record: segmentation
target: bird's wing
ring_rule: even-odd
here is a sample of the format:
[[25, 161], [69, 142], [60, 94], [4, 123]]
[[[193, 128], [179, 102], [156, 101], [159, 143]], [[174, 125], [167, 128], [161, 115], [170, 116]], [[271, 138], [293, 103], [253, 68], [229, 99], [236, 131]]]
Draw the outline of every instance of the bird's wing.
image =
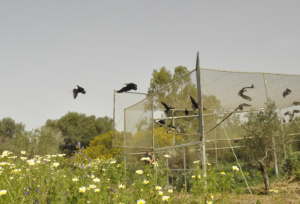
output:
[[243, 94], [239, 95], [244, 99], [250, 101], [253, 99], [251, 98], [250, 97]]
[[169, 109], [168, 105], [161, 101], [162, 105], [166, 108], [164, 109]]
[[73, 96], [75, 100], [77, 96], [77, 93], [78, 95], [77, 89], [73, 89]]

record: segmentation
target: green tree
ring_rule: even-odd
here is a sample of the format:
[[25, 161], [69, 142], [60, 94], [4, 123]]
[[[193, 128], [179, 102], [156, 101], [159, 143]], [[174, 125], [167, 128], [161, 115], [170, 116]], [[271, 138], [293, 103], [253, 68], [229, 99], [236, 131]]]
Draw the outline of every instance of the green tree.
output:
[[260, 171], [264, 179], [266, 194], [269, 194], [269, 191], [271, 188], [267, 171], [269, 168], [273, 167], [274, 155], [274, 135], [280, 135], [280, 121], [278, 115], [276, 111], [276, 107], [274, 102], [269, 101], [265, 110], [263, 111], [255, 112], [253, 111], [248, 113], [247, 116], [248, 121], [244, 123], [243, 128], [246, 130], [245, 143], [246, 152], [249, 157], [249, 161], [254, 161], [258, 163], [258, 167], [255, 163], [250, 162], [250, 165]]
[[89, 116], [82, 114], [74, 112], [69, 112], [64, 116], [57, 120], [47, 120], [47, 121], [45, 126], [60, 130], [65, 142], [70, 143], [72, 145], [76, 145], [80, 141], [82, 145], [87, 146], [92, 139], [96, 136], [104, 133], [113, 129], [113, 120], [107, 117], [103, 117], [97, 118], [93, 115]]
[[16, 123], [13, 119], [9, 118], [2, 118], [4, 119], [0, 120], [0, 150], [4, 150], [7, 149], [7, 143], [14, 137], [18, 134], [18, 135], [22, 134], [25, 130], [25, 125], [21, 123]]
[[59, 149], [60, 145], [63, 141], [62, 135], [60, 131], [59, 130], [47, 127], [43, 127], [39, 130], [37, 130], [37, 131], [39, 135], [37, 144], [37, 148], [36, 152], [38, 155], [55, 154], [60, 153]]

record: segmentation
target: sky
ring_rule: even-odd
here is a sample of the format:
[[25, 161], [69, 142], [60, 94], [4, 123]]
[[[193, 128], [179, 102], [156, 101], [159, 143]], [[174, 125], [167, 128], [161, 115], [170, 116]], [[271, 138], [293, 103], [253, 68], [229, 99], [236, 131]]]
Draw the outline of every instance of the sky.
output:
[[[249, 1], [231, 0], [202, 1], [198, 0], [181, 1], [177, 0], [91, 0], [87, 1], [77, 0], [54, 0], [48, 1], [30, 0], [0, 1], [0, 87], [1, 91], [0, 110], [0, 119], [10, 117], [18, 123], [23, 123], [28, 131], [43, 126], [48, 119], [57, 120], [69, 112], [76, 112], [99, 117], [113, 117], [113, 91], [121, 88], [124, 83], [133, 82], [137, 84], [139, 92], [147, 92], [154, 69], [158, 70], [163, 66], [172, 72], [176, 66], [184, 65], [190, 70], [195, 69], [197, 51], [200, 56], [200, 67], [230, 71], [280, 73], [287, 74], [300, 74], [299, 64], [300, 54], [300, 40], [299, 13], [300, 1], [294, 0], [283, 1], [273, 0], [266, 1], [256, 0]], [[71, 91], [77, 85], [82, 86], [88, 92], [74, 99]]]

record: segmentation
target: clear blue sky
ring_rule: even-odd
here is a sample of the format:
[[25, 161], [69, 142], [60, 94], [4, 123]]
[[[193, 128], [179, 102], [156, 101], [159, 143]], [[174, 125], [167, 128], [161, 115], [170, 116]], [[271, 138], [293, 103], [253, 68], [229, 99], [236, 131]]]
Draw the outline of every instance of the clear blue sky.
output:
[[[263, 1], [259, 0], [245, 1], [203, 1], [153, 0], [149, 1], [137, 0], [109, 0], [105, 1], [95, 0], [84, 1], [80, 0], [58, 0], [44, 1], [32, 0], [7, 1], [1, 0], [0, 5], [0, 87], [1, 91], [0, 110], [0, 118], [9, 117], [26, 125], [26, 129], [30, 130], [44, 125], [47, 119], [58, 119], [70, 111], [101, 117], [106, 116], [113, 117], [113, 90], [121, 88], [124, 82], [136, 82], [139, 92], [146, 92], [149, 86], [153, 70], [164, 66], [171, 71], [177, 66], [182, 65], [191, 70], [195, 68], [196, 51], [200, 52], [200, 66], [206, 68], [237, 71], [300, 74], [299, 64], [300, 54], [300, 40], [299, 13], [300, 1]], [[70, 91], [78, 85], [84, 87], [88, 93], [74, 100]]]

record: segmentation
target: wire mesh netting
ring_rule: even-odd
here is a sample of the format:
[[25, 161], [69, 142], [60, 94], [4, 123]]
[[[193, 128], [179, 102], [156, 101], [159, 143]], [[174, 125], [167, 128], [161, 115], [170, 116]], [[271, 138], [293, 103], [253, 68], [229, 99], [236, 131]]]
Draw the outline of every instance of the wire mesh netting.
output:
[[[206, 150], [208, 161], [217, 163], [229, 158], [232, 154], [229, 143], [233, 146], [237, 153], [242, 155], [244, 132], [241, 124], [247, 120], [246, 115], [252, 111], [259, 111], [264, 110], [269, 99], [275, 102], [278, 113], [282, 121], [282, 128], [284, 128], [290, 123], [295, 122], [296, 128], [290, 130], [289, 135], [285, 135], [283, 144], [287, 145], [292, 139], [296, 141], [300, 127], [295, 120], [300, 111], [296, 111], [300, 102], [300, 76], [279, 74], [259, 73], [232, 72], [206, 69], [201, 69], [201, 84], [203, 107], [203, 119]], [[194, 70], [151, 94], [143, 95], [129, 93], [115, 94], [115, 116], [116, 129], [123, 134], [114, 137], [114, 145], [126, 148], [126, 154], [133, 153], [138, 156], [138, 153], [145, 154], [145, 150], [152, 149], [156, 152], [157, 159], [160, 154], [182, 151], [186, 147], [186, 161], [200, 159], [199, 143], [200, 145], [199, 122], [198, 111], [192, 103], [192, 98], [197, 104], [198, 100], [198, 95], [196, 70]], [[138, 159], [135, 157], [131, 157], [133, 161]], [[275, 140], [282, 140], [282, 136]], [[186, 168], [191, 166], [186, 163]]]

